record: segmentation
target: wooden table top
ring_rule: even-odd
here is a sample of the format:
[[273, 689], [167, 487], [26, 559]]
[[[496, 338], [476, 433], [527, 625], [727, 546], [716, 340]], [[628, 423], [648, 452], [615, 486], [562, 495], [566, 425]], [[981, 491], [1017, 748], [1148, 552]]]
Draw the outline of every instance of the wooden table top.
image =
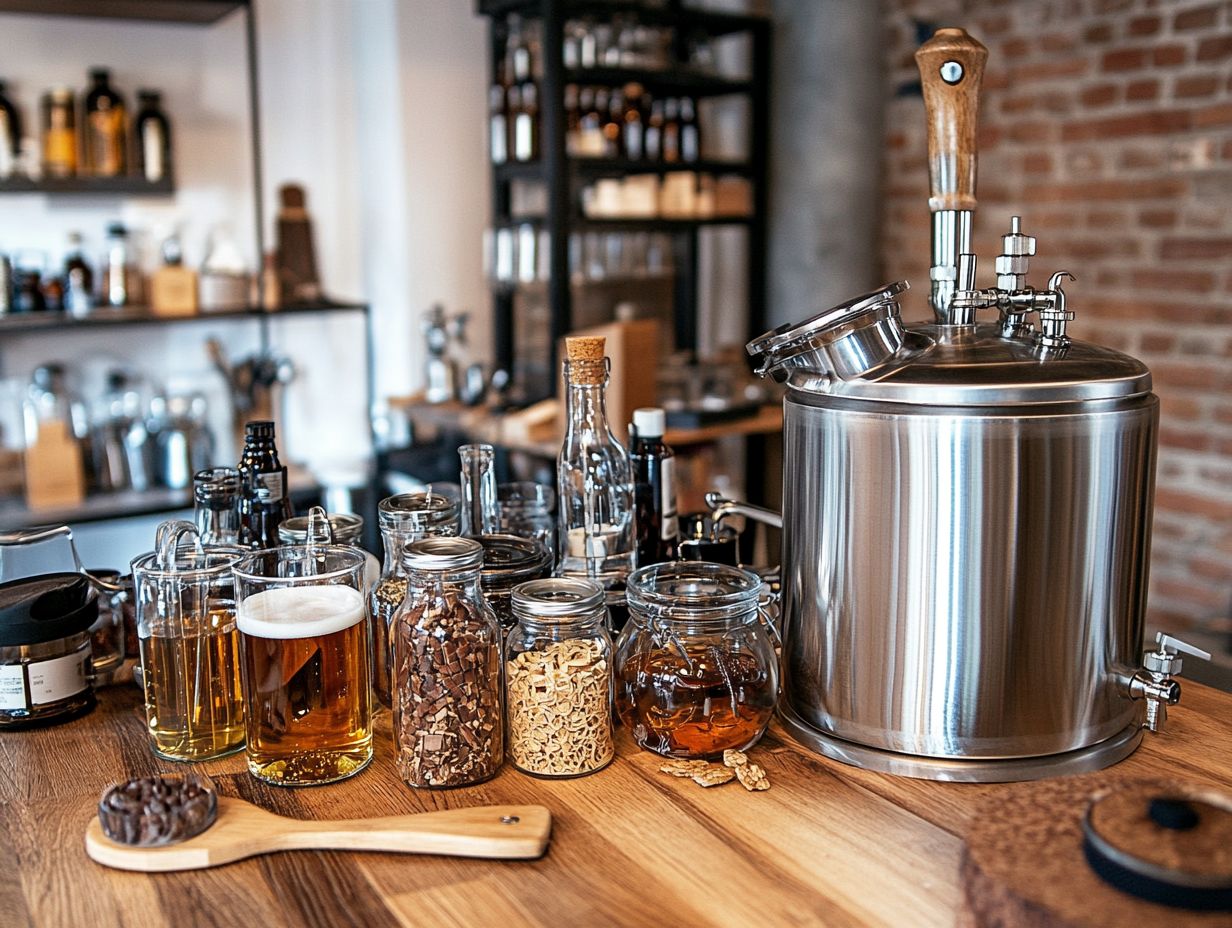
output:
[[[525, 925], [738, 926], [791, 925], [953, 925], [960, 907], [959, 862], [963, 836], [980, 801], [1030, 786], [950, 784], [890, 777], [849, 767], [809, 754], [775, 730], [750, 752], [774, 782], [769, 792], [749, 793], [734, 783], [711, 789], [658, 773], [659, 757], [639, 750], [622, 734], [615, 763], [593, 777], [557, 782], [532, 779], [508, 767], [486, 785], [448, 791], [416, 791], [405, 786], [395, 773], [388, 712], [378, 715], [376, 758], [369, 769], [343, 783], [304, 790], [261, 785], [244, 771], [242, 754], [201, 766], [227, 795], [241, 796], [284, 815], [324, 818], [375, 816], [493, 803], [543, 803], [555, 817], [547, 856], [531, 862], [497, 862], [376, 853], [300, 851], [260, 857], [213, 870], [155, 875], [111, 871], [87, 859], [82, 838], [102, 790], [113, 782], [178, 767], [151, 755], [137, 691], [124, 685], [101, 691], [99, 708], [84, 719], [41, 731], [0, 733], [0, 926], [206, 925], [253, 926]], [[1182, 703], [1132, 757], [1111, 769], [1119, 774], [1176, 778], [1232, 789], [1232, 695], [1187, 683]]]

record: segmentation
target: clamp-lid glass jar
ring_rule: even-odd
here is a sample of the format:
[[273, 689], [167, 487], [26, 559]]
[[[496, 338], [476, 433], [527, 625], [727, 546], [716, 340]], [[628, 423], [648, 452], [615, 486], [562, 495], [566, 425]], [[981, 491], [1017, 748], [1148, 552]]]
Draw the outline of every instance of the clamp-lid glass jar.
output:
[[481, 575], [481, 588], [486, 600], [495, 613], [502, 629], [506, 631], [514, 626], [515, 620], [512, 603], [513, 589], [520, 584], [549, 576], [551, 569], [551, 554], [540, 541], [506, 534], [485, 534], [473, 537], [483, 546], [484, 551]]
[[739, 568], [706, 562], [674, 562], [638, 569], [629, 579], [627, 590], [630, 619], [616, 643], [616, 697], [619, 716], [639, 745], [666, 756], [686, 758], [712, 757], [727, 749], [747, 749], [759, 740], [772, 716], [778, 691], [778, 663], [771, 638], [758, 613], [764, 584], [757, 575]]
[[607, 614], [604, 590], [594, 582], [572, 578], [551, 578], [522, 583], [512, 592], [512, 608], [518, 622], [507, 638], [505, 671], [509, 758], [518, 769], [532, 775], [551, 778], [583, 776], [602, 769], [613, 759], [611, 641], [605, 629]]
[[53, 573], [0, 583], [0, 729], [28, 728], [67, 720], [88, 713], [96, 704], [91, 678], [91, 628], [98, 616], [98, 601], [88, 577], [80, 573]]
[[406, 601], [393, 617], [393, 726], [397, 749], [396, 765], [405, 782], [416, 787], [449, 787], [479, 783], [495, 775], [503, 760], [503, 720], [500, 629], [494, 613], [484, 600], [478, 585], [484, 550], [476, 540], [465, 538], [428, 538], [410, 544], [402, 560], [409, 580]]
[[384, 706], [391, 707], [391, 645], [390, 628], [394, 615], [407, 596], [407, 576], [402, 562], [405, 549], [412, 542], [431, 536], [457, 536], [460, 524], [460, 505], [458, 500], [429, 490], [423, 493], [400, 494], [383, 499], [378, 506], [378, 519], [384, 546], [384, 560], [380, 576], [371, 596], [372, 644], [372, 673], [374, 694]]

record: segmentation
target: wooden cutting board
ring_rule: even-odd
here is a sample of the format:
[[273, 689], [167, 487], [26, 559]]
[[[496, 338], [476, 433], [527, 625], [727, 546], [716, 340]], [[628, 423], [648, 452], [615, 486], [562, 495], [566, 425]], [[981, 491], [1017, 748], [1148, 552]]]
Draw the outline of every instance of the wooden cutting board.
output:
[[[1082, 821], [1091, 799], [1110, 789], [1137, 787], [1146, 781], [1106, 773], [1044, 781], [1001, 795], [981, 805], [967, 836], [960, 867], [965, 909], [959, 923], [965, 928], [989, 928], [1006, 925], [1015, 928], [1123, 928], [1134, 925], [1166, 926], [1173, 928], [1232, 926], [1232, 913], [1191, 911], [1147, 902], [1109, 886], [1090, 867], [1084, 855]], [[1174, 781], [1150, 781], [1166, 790]]]

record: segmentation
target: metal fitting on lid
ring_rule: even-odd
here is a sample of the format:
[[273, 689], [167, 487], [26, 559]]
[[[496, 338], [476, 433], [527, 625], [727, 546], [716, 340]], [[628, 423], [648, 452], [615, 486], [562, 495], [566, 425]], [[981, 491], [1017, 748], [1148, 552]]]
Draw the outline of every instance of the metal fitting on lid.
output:
[[[364, 521], [361, 516], [347, 513], [332, 513], [327, 516], [336, 544], [355, 544], [359, 542], [362, 532]], [[309, 524], [309, 516], [297, 516], [286, 520], [280, 524], [278, 530], [280, 541], [285, 544], [303, 544], [308, 540]]]
[[409, 570], [435, 572], [478, 568], [483, 564], [484, 548], [480, 543], [470, 538], [452, 537], [430, 537], [414, 542], [407, 547], [403, 555], [403, 565]]
[[512, 596], [513, 610], [516, 618], [534, 621], [564, 621], [598, 617], [606, 607], [605, 592], [601, 586], [591, 581], [573, 578], [546, 578], [527, 582], [515, 587]]

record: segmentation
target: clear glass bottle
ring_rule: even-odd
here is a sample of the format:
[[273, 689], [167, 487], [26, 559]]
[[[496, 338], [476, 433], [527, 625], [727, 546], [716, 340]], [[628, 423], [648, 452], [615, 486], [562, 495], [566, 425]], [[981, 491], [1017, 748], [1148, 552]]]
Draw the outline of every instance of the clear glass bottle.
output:
[[130, 262], [127, 230], [121, 223], [112, 223], [107, 229], [106, 256], [103, 269], [102, 294], [102, 301], [105, 305], [116, 308], [121, 308], [134, 302], [137, 285], [135, 278], [135, 270]]
[[727, 749], [744, 750], [759, 741], [774, 712], [778, 688], [778, 662], [770, 634], [759, 618], [764, 586], [759, 576], [743, 569], [705, 562], [677, 562], [640, 568], [628, 580], [629, 620], [616, 644], [615, 671], [616, 703], [621, 721], [639, 745], [666, 756], [685, 758], [715, 757]]
[[552, 561], [545, 547], [536, 540], [505, 534], [485, 534], [474, 537], [485, 548], [481, 576], [481, 588], [486, 600], [495, 613], [502, 629], [507, 630], [513, 626], [512, 592], [519, 584], [550, 576]]
[[413, 542], [429, 536], [454, 536], [460, 534], [459, 503], [452, 498], [430, 491], [425, 493], [400, 494], [383, 499], [378, 506], [378, 519], [384, 547], [384, 558], [380, 576], [373, 590], [370, 610], [372, 622], [372, 670], [374, 693], [383, 706], [391, 707], [391, 645], [390, 628], [395, 614], [406, 598], [408, 584], [406, 572], [402, 562], [405, 548]]
[[403, 557], [409, 583], [406, 601], [395, 616], [393, 632], [394, 693], [393, 730], [397, 748], [396, 765], [401, 776], [410, 786], [435, 788], [468, 785], [485, 781], [495, 775], [503, 760], [503, 704], [501, 682], [501, 634], [495, 615], [479, 591], [483, 549], [479, 542], [469, 538], [428, 538], [410, 544]]
[[567, 430], [558, 459], [558, 575], [592, 580], [605, 588], [612, 611], [612, 628], [617, 631], [624, 624], [623, 594], [627, 576], [635, 568], [634, 501], [632, 472], [626, 451], [612, 433], [607, 417], [605, 399], [609, 365], [604, 353], [604, 338], [575, 337], [567, 339], [568, 359], [564, 362], [567, 391]]
[[612, 644], [604, 626], [607, 613], [603, 589], [587, 580], [552, 578], [522, 583], [513, 590], [512, 605], [516, 623], [506, 641], [505, 686], [508, 726], [507, 741], [510, 760], [521, 772], [549, 778], [582, 776], [602, 770], [614, 757], [612, 710]]
[[194, 476], [194, 498], [195, 522], [203, 544], [216, 545], [239, 545], [240, 533], [239, 497], [241, 484], [239, 470], [229, 467], [216, 467], [198, 471]]
[[462, 494], [461, 519], [461, 534], [469, 536], [499, 532], [499, 519], [495, 470], [494, 449], [491, 444], [468, 444], [459, 447], [458, 452], [461, 464], [460, 479]]

